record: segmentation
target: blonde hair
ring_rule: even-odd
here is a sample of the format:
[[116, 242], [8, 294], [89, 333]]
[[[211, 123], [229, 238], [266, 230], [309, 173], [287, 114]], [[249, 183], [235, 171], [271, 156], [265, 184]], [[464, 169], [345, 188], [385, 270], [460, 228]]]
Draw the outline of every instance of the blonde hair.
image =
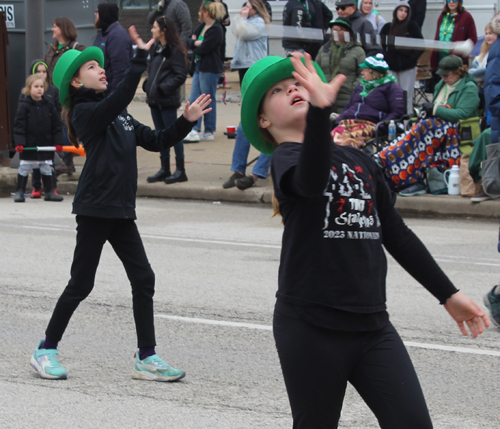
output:
[[248, 0], [248, 1], [252, 6], [252, 7], [260, 17], [264, 20], [265, 24], [269, 24], [271, 23], [271, 19], [269, 14], [262, 0]]
[[[485, 55], [490, 51], [491, 45], [487, 44], [486, 39], [482, 43], [480, 52], [478, 56], [480, 62], [483, 60]], [[490, 23], [487, 24], [485, 28], [485, 32], [488, 30], [495, 34], [496, 34], [493, 30], [493, 28], [490, 21]]]
[[218, 2], [212, 2], [206, 1], [201, 5], [200, 10], [200, 12], [208, 12], [209, 17], [215, 20], [219, 20], [223, 19], [226, 14], [226, 10], [223, 4]]
[[49, 88], [49, 86], [43, 75], [38, 73], [29, 76], [26, 81], [26, 85], [22, 92], [26, 95], [31, 95], [31, 88], [33, 84], [36, 80], [42, 80], [44, 87], [44, 92], [46, 92]]

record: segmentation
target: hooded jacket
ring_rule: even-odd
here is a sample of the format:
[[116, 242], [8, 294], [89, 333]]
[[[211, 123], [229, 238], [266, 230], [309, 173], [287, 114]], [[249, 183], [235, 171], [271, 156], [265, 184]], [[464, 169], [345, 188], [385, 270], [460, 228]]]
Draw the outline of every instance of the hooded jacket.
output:
[[[63, 145], [62, 126], [61, 120], [53, 104], [44, 95], [40, 101], [33, 100], [32, 96], [26, 95], [19, 103], [17, 112], [14, 121], [14, 137], [16, 146], [30, 147]], [[20, 154], [20, 160], [54, 160], [54, 152], [46, 151], [27, 151]]]
[[[366, 57], [363, 49], [357, 41], [352, 41], [345, 44], [345, 47], [339, 62], [339, 68], [338, 73], [346, 75], [346, 79], [339, 92], [332, 110], [337, 113], [341, 113], [348, 102], [354, 90], [361, 80], [361, 68], [358, 66], [363, 62]], [[316, 61], [324, 73], [327, 80], [329, 81], [335, 77], [332, 74], [332, 50], [334, 46], [334, 41], [329, 41], [321, 48], [316, 58]]]
[[[500, 36], [492, 45], [489, 52], [484, 84], [484, 88], [486, 103], [486, 105], [491, 113], [491, 123], [492, 143], [497, 143], [500, 136]], [[491, 22], [493, 32], [500, 35], [500, 14], [497, 13], [494, 17]]]
[[78, 89], [74, 98], [74, 104], [71, 121], [79, 140], [83, 145], [87, 155], [73, 203], [73, 214], [105, 218], [121, 218], [136, 219], [135, 202], [137, 187], [137, 145], [149, 151], [158, 152], [170, 148], [185, 137], [196, 122], [190, 122], [182, 116], [170, 127], [157, 133], [150, 128], [140, 123], [127, 113], [126, 108], [134, 96], [142, 74], [146, 68], [148, 51], [138, 50], [136, 55], [131, 61], [131, 66], [126, 72], [123, 80], [119, 83], [116, 91], [106, 96], [91, 89], [85, 88]]
[[180, 88], [186, 80], [187, 76], [187, 70], [186, 57], [183, 51], [177, 47], [172, 47], [167, 44], [162, 50], [159, 42], [155, 42], [150, 50], [150, 63], [148, 77], [144, 82], [143, 89], [147, 95], [147, 102], [150, 107], [162, 109], [177, 109], [180, 105]]
[[238, 17], [234, 22], [232, 28], [233, 33], [237, 38], [233, 59], [231, 63], [232, 70], [239, 69], [248, 69], [257, 61], [268, 55], [268, 36], [263, 18], [257, 14], [251, 17], [245, 18]]
[[412, 69], [416, 66], [423, 51], [419, 50], [402, 49], [398, 49], [391, 46], [390, 33], [392, 25], [397, 19], [397, 11], [399, 7], [408, 7], [408, 14], [405, 20], [407, 23], [407, 32], [405, 37], [412, 38], [417, 38], [424, 39], [417, 24], [410, 20], [411, 12], [411, 6], [406, 2], [400, 2], [395, 6], [393, 13], [393, 21], [384, 25], [380, 34], [382, 42], [382, 46], [384, 57], [389, 66], [390, 70], [395, 72], [399, 72]]
[[116, 88], [118, 84], [123, 78], [125, 72], [130, 64], [130, 60], [133, 56], [132, 41], [127, 31], [118, 23], [118, 6], [113, 3], [103, 3], [98, 5], [99, 18], [100, 28], [93, 45], [101, 48], [104, 54], [104, 67], [108, 84], [107, 93], [113, 92]]
[[[294, 0], [289, 0], [283, 10], [283, 26], [290, 26], [300, 28], [311, 28], [314, 11], [314, 5], [309, 2], [309, 9], [304, 5], [304, 1]], [[285, 50], [303, 50], [307, 52], [311, 44], [310, 42], [293, 39], [283, 38], [282, 45]]]
[[[349, 21], [350, 21], [353, 32], [360, 35], [361, 43], [366, 54], [366, 56], [372, 56], [377, 54], [381, 52], [381, 48], [376, 42], [376, 32], [369, 20], [367, 20], [359, 9], [356, 9], [354, 13], [348, 17]], [[366, 35], [369, 35], [371, 39], [370, 43], [366, 43]]]
[[406, 103], [404, 97], [404, 92], [402, 88], [393, 82], [382, 85], [374, 89], [368, 96], [364, 97], [360, 95], [363, 89], [361, 85], [357, 86], [343, 112], [336, 120], [337, 125], [342, 119], [348, 119], [367, 120], [376, 123], [393, 119], [399, 119], [405, 114], [406, 108]]
[[189, 39], [192, 33], [192, 23], [189, 9], [186, 3], [182, 0], [166, 0], [163, 9], [159, 10], [156, 8], [149, 13], [148, 18], [148, 24], [153, 25], [156, 18], [160, 16], [167, 16], [173, 21], [182, 42], [185, 44], [187, 39]]
[[[455, 123], [462, 119], [472, 118], [478, 116], [479, 98], [477, 84], [475, 80], [471, 75], [468, 74], [462, 78], [455, 89], [448, 97], [447, 104], [452, 107], [450, 108], [439, 106], [435, 109], [435, 115], [447, 121]], [[441, 89], [446, 83], [441, 79], [436, 86], [434, 92], [434, 99], [436, 99]]]
[[[374, 6], [373, 5], [371, 12], [365, 16], [363, 17], [366, 19], [371, 23], [374, 29], [377, 34], [381, 34], [380, 33], [383, 27], [387, 22], [374, 8]], [[358, 0], [357, 8], [359, 9], [363, 15], [363, 13], [361, 10], [362, 6], [362, 4], [364, 0]]]

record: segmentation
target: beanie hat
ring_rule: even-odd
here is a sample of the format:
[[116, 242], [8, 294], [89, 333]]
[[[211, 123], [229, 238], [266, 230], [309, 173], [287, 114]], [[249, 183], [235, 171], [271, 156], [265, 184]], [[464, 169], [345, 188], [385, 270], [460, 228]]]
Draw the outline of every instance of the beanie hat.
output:
[[360, 65], [361, 68], [367, 68], [384, 73], [385, 72], [389, 70], [389, 66], [388, 64], [384, 59], [384, 55], [380, 53], [373, 56], [367, 57]]

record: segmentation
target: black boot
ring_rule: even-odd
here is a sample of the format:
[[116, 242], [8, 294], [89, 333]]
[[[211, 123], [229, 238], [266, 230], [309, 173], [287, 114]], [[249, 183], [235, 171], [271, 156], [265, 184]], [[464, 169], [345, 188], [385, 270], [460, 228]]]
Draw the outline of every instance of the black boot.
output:
[[14, 202], [25, 202], [24, 192], [25, 194], [25, 192], [28, 179], [28, 176], [22, 176], [18, 174], [16, 189], [14, 197]]
[[44, 187], [44, 191], [45, 195], [44, 200], [47, 201], [63, 201], [63, 197], [60, 196], [55, 192], [53, 187], [52, 176], [44, 175], [42, 175], [42, 180]]
[[183, 182], [187, 181], [188, 179], [185, 172], [184, 163], [184, 159], [182, 158], [183, 159], [176, 158], [176, 170], [173, 175], [170, 176], [164, 179], [165, 184], [169, 184]]
[[160, 158], [161, 162], [161, 167], [159, 171], [154, 175], [147, 178], [147, 182], [149, 183], [153, 183], [158, 182], [163, 180], [171, 175], [170, 166], [170, 158]]

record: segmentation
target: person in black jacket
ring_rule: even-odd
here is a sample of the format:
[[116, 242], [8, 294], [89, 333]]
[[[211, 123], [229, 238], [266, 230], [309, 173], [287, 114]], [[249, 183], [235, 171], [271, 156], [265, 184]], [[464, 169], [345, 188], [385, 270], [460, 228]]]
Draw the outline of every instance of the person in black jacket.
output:
[[[283, 10], [283, 26], [289, 26], [299, 28], [309, 28], [313, 27], [314, 5], [306, 0], [288, 0], [288, 1]], [[312, 44], [308, 41], [298, 39], [283, 38], [282, 45], [285, 50], [286, 55], [290, 55], [294, 51], [302, 52], [303, 53], [308, 52]]]
[[[147, 102], [151, 110], [152, 119], [157, 131], [167, 128], [177, 120], [177, 110], [180, 105], [180, 88], [184, 83], [187, 76], [187, 59], [185, 49], [171, 19], [163, 15], [155, 19], [151, 32], [155, 42], [151, 48], [150, 53], [151, 60], [149, 65], [148, 78], [144, 81], [143, 88], [147, 95]], [[148, 183], [163, 181], [167, 184], [188, 181], [185, 171], [183, 140], [174, 145], [176, 161], [176, 172], [172, 175], [170, 169], [170, 148], [160, 153], [161, 167], [157, 173], [147, 178]]]
[[132, 287], [133, 309], [139, 347], [132, 376], [138, 380], [175, 381], [184, 377], [184, 371], [173, 368], [156, 355], [153, 307], [155, 277], [147, 258], [136, 224], [135, 202], [137, 186], [137, 146], [156, 152], [167, 149], [182, 139], [191, 129], [196, 120], [208, 111], [209, 96], [202, 95], [193, 103], [187, 103], [182, 116], [170, 127], [157, 133], [139, 122], [126, 112], [126, 108], [133, 98], [142, 75], [147, 66], [147, 56], [154, 40], [146, 44], [138, 36], [134, 26], [128, 30], [137, 47], [137, 52], [116, 91], [105, 95], [107, 85], [102, 51], [96, 47], [90, 47], [80, 53], [72, 49], [61, 57], [54, 71], [54, 82], [59, 90], [60, 101], [67, 113], [67, 121], [70, 141], [74, 144], [81, 142], [85, 149], [87, 157], [73, 202], [73, 213], [77, 215], [77, 240], [69, 283], [59, 298], [46, 331], [46, 338], [40, 341], [31, 359], [31, 364], [44, 379], [67, 379], [67, 372], [59, 362], [57, 347], [72, 316], [81, 301], [89, 295], [94, 285], [95, 276], [104, 244], [108, 241], [122, 262]]
[[418, 38], [423, 39], [420, 29], [416, 23], [410, 20], [411, 8], [407, 2], [401, 0], [394, 9], [392, 22], [385, 24], [380, 33], [385, 60], [389, 65], [390, 70], [397, 80], [397, 84], [406, 91], [407, 99], [407, 104], [406, 111], [409, 115], [412, 111], [413, 105], [414, 86], [416, 78], [416, 69], [418, 61], [423, 51], [415, 49], [398, 49], [394, 47], [394, 37], [401, 37]]
[[199, 142], [200, 140], [213, 141], [216, 128], [216, 121], [217, 119], [215, 98], [219, 79], [224, 70], [223, 63], [220, 54], [220, 47], [223, 42], [223, 31], [220, 21], [224, 18], [226, 11], [223, 4], [218, 2], [203, 2], [199, 10], [199, 19], [200, 23], [196, 28], [190, 40], [187, 41], [187, 48], [192, 50], [194, 55], [189, 72], [193, 76], [190, 97], [191, 102], [198, 98], [200, 94], [204, 93], [209, 94], [214, 101], [211, 112], [204, 116], [204, 133], [200, 136], [202, 125], [202, 118], [200, 118], [194, 128], [183, 141], [191, 143]]
[[[48, 65], [41, 59], [36, 59], [30, 64], [29, 75], [38, 74], [42, 75], [49, 85], [48, 86], [48, 90], [44, 92], [43, 96], [55, 106], [58, 117], [61, 117], [62, 108], [59, 101], [58, 91], [56, 87], [49, 82], [51, 82], [48, 69]], [[33, 188], [30, 195], [33, 199], [41, 198], [42, 190], [42, 186], [40, 170], [39, 168], [33, 168], [32, 181], [32, 186]], [[57, 176], [53, 164], [52, 169], [53, 192], [57, 195]], [[19, 104], [25, 97], [25, 88], [22, 89], [18, 102]], [[64, 128], [63, 130], [63, 140], [64, 138]], [[54, 158], [59, 155], [54, 154]]]
[[328, 84], [320, 77], [308, 54], [304, 65], [297, 52], [293, 59], [269, 56], [256, 62], [246, 73], [242, 87], [242, 127], [249, 141], [260, 151], [272, 155], [271, 167], [275, 196], [275, 213], [282, 213], [284, 226], [273, 326], [273, 332], [292, 411], [294, 429], [337, 428], [348, 381], [354, 386], [375, 415], [383, 428], [425, 429], [433, 427], [416, 373], [404, 344], [390, 321], [386, 308], [386, 287], [387, 261], [384, 248], [413, 276], [436, 297], [456, 322], [463, 335], [467, 335], [466, 323], [473, 337], [477, 337], [490, 324], [487, 315], [476, 303], [457, 290], [416, 235], [408, 228], [394, 207], [395, 200], [387, 187], [381, 170], [369, 156], [354, 148], [334, 145], [330, 133], [330, 107], [346, 77], [339, 75]]
[[425, 19], [426, 13], [427, 0], [409, 0], [408, 2], [411, 8], [410, 20], [417, 24], [421, 30]]
[[45, 201], [63, 201], [62, 197], [54, 193], [52, 182], [54, 151], [25, 151], [24, 148], [29, 148], [47, 146], [62, 145], [62, 126], [60, 118], [53, 103], [43, 95], [50, 87], [42, 74], [32, 74], [27, 79], [24, 97], [20, 100], [14, 122], [14, 134], [16, 149], [20, 154], [20, 163], [17, 184], [14, 198], [14, 202], [25, 202], [24, 194], [26, 189], [28, 175], [33, 173], [35, 167], [41, 172], [45, 195]]

